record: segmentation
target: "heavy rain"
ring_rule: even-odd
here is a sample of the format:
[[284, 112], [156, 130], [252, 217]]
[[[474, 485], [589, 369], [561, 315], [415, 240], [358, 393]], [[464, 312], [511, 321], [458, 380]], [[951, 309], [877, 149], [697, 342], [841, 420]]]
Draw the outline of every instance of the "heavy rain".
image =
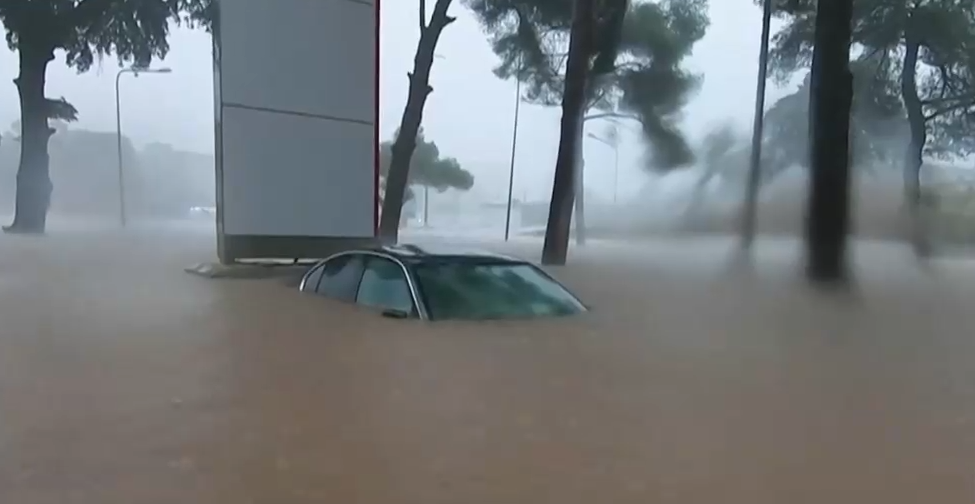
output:
[[[588, 101], [575, 148], [566, 151], [561, 94], [569, 78], [551, 79], [539, 68], [569, 51], [569, 22], [541, 61], [524, 59], [532, 47], [499, 44], [510, 5], [566, 10], [541, 0], [428, 0], [428, 19], [445, 5], [457, 21], [446, 24], [432, 60], [431, 88], [404, 182], [395, 240], [422, 248], [461, 247], [537, 264], [586, 304], [587, 312], [558, 318], [437, 321], [395, 317], [296, 288], [317, 255], [244, 258], [231, 265], [218, 261], [221, 180], [215, 175], [213, 64], [208, 0], [178, 2], [183, 24], [170, 19], [169, 54], [145, 67], [129, 67], [142, 56], [86, 40], [95, 57], [91, 69], [60, 45], [47, 70], [46, 96], [60, 104], [47, 120], [50, 184], [40, 193], [24, 176], [32, 120], [12, 84], [0, 96], [10, 126], [0, 140], [0, 198], [11, 226], [0, 238], [0, 504], [264, 503], [678, 503], [969, 502], [975, 490], [975, 264], [969, 251], [975, 235], [971, 142], [975, 13], [965, 1], [912, 3], [942, 35], [922, 43], [916, 90], [927, 114], [922, 166], [912, 165], [915, 145], [900, 64], [914, 39], [874, 40], [854, 30], [849, 61], [854, 91], [849, 117], [849, 234], [835, 279], [810, 270], [816, 234], [807, 230], [809, 188], [822, 186], [822, 159], [807, 154], [824, 140], [809, 132], [813, 29], [803, 1], [771, 6], [769, 71], [758, 165], [749, 161], [762, 27], [761, 1], [627, 1], [620, 47], [602, 50], [618, 53], [606, 85], [606, 94]], [[389, 198], [409, 81], [419, 37], [416, 1], [381, 5], [379, 186]], [[581, 155], [581, 182], [564, 194], [574, 209], [565, 264], [541, 259], [560, 219], [550, 217], [561, 150]], [[660, 82], [629, 76], [668, 103], [644, 104], [623, 70], [651, 71], [639, 45], [677, 51], [672, 74], [687, 77], [686, 88], [667, 98]], [[742, 247], [747, 185], [757, 183], [754, 242]], [[19, 2], [0, 0], [0, 22], [15, 32]], [[11, 77], [25, 71], [17, 44], [0, 61]], [[686, 52], [646, 34], [686, 35]], [[898, 1], [853, 1], [888, 13], [889, 8]], [[40, 231], [35, 216], [37, 193], [44, 201]], [[91, 1], [46, 1], [77, 7]]]

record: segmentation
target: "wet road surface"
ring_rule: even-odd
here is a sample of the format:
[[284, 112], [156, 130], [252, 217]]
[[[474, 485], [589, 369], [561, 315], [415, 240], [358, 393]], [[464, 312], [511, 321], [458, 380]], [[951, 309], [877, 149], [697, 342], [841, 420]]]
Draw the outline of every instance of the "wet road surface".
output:
[[[759, 254], [763, 265], [754, 275], [728, 269], [722, 242], [704, 240], [625, 246], [597, 243], [555, 272], [595, 309], [584, 318], [549, 323], [435, 326], [382, 319], [299, 294], [276, 281], [206, 280], [181, 273], [184, 266], [212, 257], [212, 239], [175, 233], [161, 237], [75, 233], [32, 239], [0, 237], [0, 502], [13, 504], [394, 503], [400, 504], [601, 503], [773, 504], [971, 502], [975, 492], [975, 269], [959, 263], [918, 270], [905, 250], [882, 244], [861, 244], [858, 294], [833, 298], [809, 292], [794, 281], [793, 243], [768, 242]], [[509, 246], [516, 253], [537, 253], [537, 243]]]

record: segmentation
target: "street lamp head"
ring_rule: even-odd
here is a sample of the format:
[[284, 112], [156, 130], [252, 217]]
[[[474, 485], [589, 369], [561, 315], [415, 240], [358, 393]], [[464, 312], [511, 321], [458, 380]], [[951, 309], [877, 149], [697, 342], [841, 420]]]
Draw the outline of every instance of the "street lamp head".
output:
[[614, 149], [617, 149], [619, 145], [618, 138], [613, 137], [609, 138], [604, 137], [588, 132], [586, 136], [601, 143]]
[[119, 72], [130, 72], [136, 76], [140, 74], [145, 73], [165, 74], [172, 73], [172, 69], [168, 67], [159, 68], [139, 67], [134, 67], [130, 67], [124, 68]]

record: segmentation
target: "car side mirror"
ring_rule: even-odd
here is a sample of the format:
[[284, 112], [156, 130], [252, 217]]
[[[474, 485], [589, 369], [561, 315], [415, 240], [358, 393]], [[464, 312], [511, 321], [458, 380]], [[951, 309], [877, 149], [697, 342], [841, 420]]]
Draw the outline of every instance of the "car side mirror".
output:
[[398, 319], [408, 319], [410, 314], [401, 310], [393, 309], [384, 309], [382, 312], [382, 316], [387, 318]]

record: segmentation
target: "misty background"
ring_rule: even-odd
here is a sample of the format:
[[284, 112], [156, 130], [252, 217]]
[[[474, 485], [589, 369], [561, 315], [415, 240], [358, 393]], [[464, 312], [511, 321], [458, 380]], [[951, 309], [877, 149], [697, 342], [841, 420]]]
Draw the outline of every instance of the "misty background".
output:
[[[178, 28], [170, 38], [171, 54], [155, 66], [172, 68], [169, 74], [122, 75], [120, 96], [123, 145], [129, 206], [137, 214], [184, 216], [190, 207], [214, 205], [213, 130], [213, 68], [209, 34]], [[475, 178], [474, 188], [463, 194], [452, 191], [431, 196], [431, 207], [446, 204], [504, 204], [507, 194], [515, 89], [515, 82], [496, 79], [491, 70], [498, 61], [474, 17], [459, 4], [451, 10], [458, 20], [443, 33], [432, 75], [433, 90], [424, 115], [424, 131], [445, 156], [456, 158]], [[61, 131], [51, 139], [51, 171], [55, 184], [53, 211], [77, 214], [113, 214], [118, 211], [115, 138], [115, 76], [119, 67], [114, 59], [106, 59], [86, 74], [77, 74], [58, 60], [49, 67], [47, 93], [51, 97], [65, 97], [79, 109], [79, 121], [58, 127]], [[750, 0], [724, 0], [710, 4], [711, 25], [703, 41], [696, 46], [688, 67], [704, 74], [703, 86], [685, 111], [684, 127], [691, 140], [696, 142], [715, 124], [730, 121], [747, 133], [752, 119], [761, 18], [760, 9]], [[381, 16], [381, 140], [392, 138], [406, 100], [407, 80], [419, 32], [414, 2], [383, 2]], [[515, 199], [548, 202], [557, 149], [560, 109], [522, 104], [514, 187]], [[654, 178], [640, 168], [644, 149], [635, 131], [620, 129], [619, 201], [658, 200], [663, 208], [674, 198], [683, 198], [697, 176], [692, 170]], [[0, 203], [11, 209], [19, 145], [14, 141], [19, 111], [15, 89], [11, 82], [0, 96], [0, 130], [4, 136], [0, 149]], [[586, 190], [598, 213], [599, 202], [613, 199], [613, 149], [590, 139], [586, 141]], [[0, 51], [0, 67], [10, 82], [17, 74], [16, 52]], [[796, 88], [773, 86], [769, 87], [768, 105]], [[603, 134], [608, 125], [597, 121], [587, 125], [587, 133]]]

